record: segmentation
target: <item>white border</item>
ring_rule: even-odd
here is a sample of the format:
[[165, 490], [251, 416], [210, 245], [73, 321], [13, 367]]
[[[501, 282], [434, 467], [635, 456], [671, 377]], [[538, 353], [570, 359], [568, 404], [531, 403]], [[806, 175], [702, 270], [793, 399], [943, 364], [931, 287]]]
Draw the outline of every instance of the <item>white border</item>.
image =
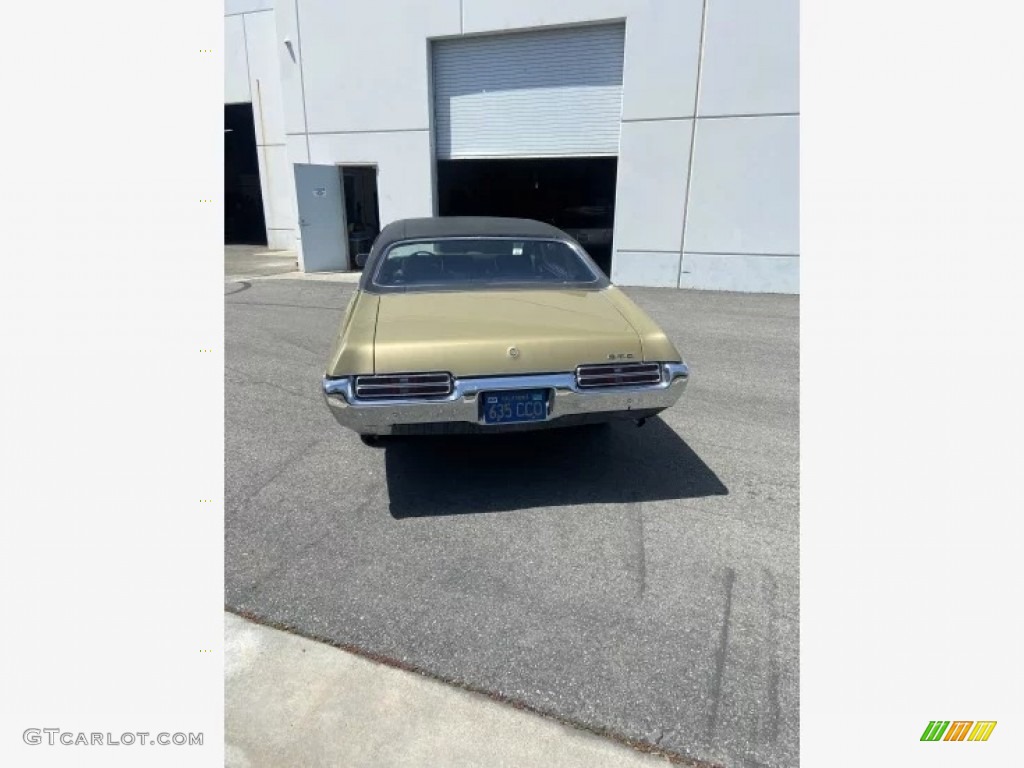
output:
[[[205, 0], [186, 0], [157, 8], [121, 0], [98, 3], [20, 3], [5, 10], [0, 85], [4, 107], [2, 190], [3, 273], [0, 279], [3, 375], [0, 379], [0, 484], [3, 642], [0, 764], [24, 766], [66, 764], [89, 766], [223, 765], [223, 211], [223, 5]], [[29, 746], [21, 740], [24, 729], [49, 727], [77, 733], [169, 732], [203, 732], [204, 746]]]
[[[1016, 483], [1024, 467], [1021, 332], [1024, 328], [1022, 218], [1019, 18], [1003, 3], [943, 4], [804, 0], [802, 8], [801, 231], [802, 250], [801, 397], [801, 726], [802, 766], [1018, 766], [1024, 750], [1021, 697], [1022, 528]], [[923, 743], [919, 740], [930, 719], [997, 720], [987, 743]]]

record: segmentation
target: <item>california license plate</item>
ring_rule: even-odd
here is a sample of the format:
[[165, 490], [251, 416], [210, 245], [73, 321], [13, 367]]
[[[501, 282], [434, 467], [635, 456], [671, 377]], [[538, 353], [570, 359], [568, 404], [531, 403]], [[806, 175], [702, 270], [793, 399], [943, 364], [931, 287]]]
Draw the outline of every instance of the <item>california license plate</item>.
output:
[[486, 424], [496, 424], [543, 421], [547, 418], [549, 390], [543, 389], [515, 390], [484, 392], [480, 397], [482, 421]]

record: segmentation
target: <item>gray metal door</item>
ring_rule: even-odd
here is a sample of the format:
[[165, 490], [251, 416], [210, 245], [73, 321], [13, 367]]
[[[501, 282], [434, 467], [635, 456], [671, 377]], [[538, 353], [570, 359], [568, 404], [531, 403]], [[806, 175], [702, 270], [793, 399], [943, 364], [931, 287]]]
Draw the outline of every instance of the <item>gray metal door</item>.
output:
[[344, 195], [339, 168], [333, 165], [294, 164], [294, 169], [300, 229], [299, 245], [303, 268], [307, 272], [349, 270], [348, 240], [346, 229]]
[[621, 23], [435, 41], [432, 47], [436, 152], [440, 159], [598, 155], [617, 155], [621, 115], [624, 27]]

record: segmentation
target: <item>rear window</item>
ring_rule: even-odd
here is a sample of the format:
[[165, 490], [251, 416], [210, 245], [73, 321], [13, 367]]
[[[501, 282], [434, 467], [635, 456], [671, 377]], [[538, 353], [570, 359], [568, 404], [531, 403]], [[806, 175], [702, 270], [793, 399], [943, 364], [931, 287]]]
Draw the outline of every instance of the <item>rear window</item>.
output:
[[567, 243], [558, 240], [501, 238], [458, 238], [396, 243], [385, 253], [378, 266], [373, 283], [383, 287], [438, 287], [449, 288], [511, 285], [546, 286], [584, 285], [599, 282], [600, 278], [594, 267]]

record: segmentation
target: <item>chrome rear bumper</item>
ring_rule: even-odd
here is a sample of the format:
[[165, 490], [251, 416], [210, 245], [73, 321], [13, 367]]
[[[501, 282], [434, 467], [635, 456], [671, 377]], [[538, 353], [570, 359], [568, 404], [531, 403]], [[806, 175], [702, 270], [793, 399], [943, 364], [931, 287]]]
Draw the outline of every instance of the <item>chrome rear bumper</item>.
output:
[[[464, 424], [478, 431], [515, 431], [622, 418], [641, 418], [668, 408], [677, 402], [689, 381], [689, 369], [685, 363], [663, 363], [661, 382], [651, 385], [581, 389], [577, 385], [575, 373], [538, 374], [506, 376], [455, 378], [451, 395], [442, 398], [370, 400], [355, 397], [354, 377], [324, 377], [322, 387], [327, 406], [340, 424], [361, 434], [386, 435], [396, 432], [407, 432], [416, 425]], [[545, 421], [500, 425], [482, 424], [478, 396], [481, 392], [514, 389], [551, 389], [548, 417]]]

